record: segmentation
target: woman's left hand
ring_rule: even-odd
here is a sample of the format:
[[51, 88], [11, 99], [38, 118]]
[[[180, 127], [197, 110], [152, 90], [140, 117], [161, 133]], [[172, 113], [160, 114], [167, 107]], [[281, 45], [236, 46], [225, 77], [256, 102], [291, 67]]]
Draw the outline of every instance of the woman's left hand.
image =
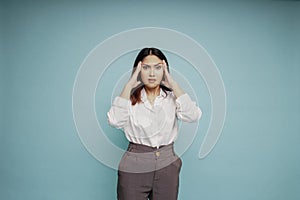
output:
[[174, 94], [177, 98], [182, 95], [184, 94], [184, 92], [177, 83], [172, 77], [169, 73], [167, 69], [167, 65], [165, 61], [163, 60], [164, 79], [164, 81], [162, 81], [162, 84], [167, 87], [173, 90]]
[[171, 89], [173, 89], [176, 85], [177, 83], [176, 82], [169, 73], [167, 67], [167, 65], [164, 59], [163, 61], [163, 66], [164, 76], [164, 80], [162, 82], [163, 85]]

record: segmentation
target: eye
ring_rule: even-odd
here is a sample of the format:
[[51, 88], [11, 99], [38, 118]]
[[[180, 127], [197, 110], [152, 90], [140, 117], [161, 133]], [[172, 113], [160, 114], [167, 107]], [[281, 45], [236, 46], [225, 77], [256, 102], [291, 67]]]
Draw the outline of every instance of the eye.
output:
[[148, 65], [144, 65], [141, 67], [145, 70], [148, 70], [149, 68], [149, 66]]
[[159, 70], [163, 67], [160, 65], [159, 65], [155, 66], [156, 71], [157, 70]]

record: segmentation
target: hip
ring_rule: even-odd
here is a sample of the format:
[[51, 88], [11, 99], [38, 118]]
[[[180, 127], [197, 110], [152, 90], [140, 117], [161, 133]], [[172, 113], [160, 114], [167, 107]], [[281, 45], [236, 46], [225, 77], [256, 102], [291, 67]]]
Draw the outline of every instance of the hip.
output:
[[132, 143], [129, 143], [127, 151], [124, 154], [119, 164], [119, 171], [131, 173], [144, 173], [156, 171], [168, 166], [173, 165], [178, 168], [179, 172], [182, 165], [182, 161], [176, 154], [174, 150], [174, 143], [157, 148], [139, 144]]

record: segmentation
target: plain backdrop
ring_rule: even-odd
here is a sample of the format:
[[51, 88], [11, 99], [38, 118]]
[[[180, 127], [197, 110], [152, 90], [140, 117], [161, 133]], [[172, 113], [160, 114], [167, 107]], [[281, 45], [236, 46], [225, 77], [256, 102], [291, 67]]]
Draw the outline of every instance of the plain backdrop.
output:
[[[195, 140], [182, 157], [183, 165], [180, 177], [180, 200], [283, 200], [300, 200], [300, 122], [300, 88], [300, 2], [294, 1], [124, 1], [33, 1], [9, 0], [0, 2], [0, 65], [1, 116], [0, 155], [0, 199], [7, 200], [48, 200], [100, 200], [116, 199], [116, 185], [117, 175], [115, 170], [107, 167], [91, 156], [81, 143], [74, 124], [72, 110], [72, 91], [77, 71], [84, 59], [95, 46], [109, 37], [122, 31], [142, 27], [161, 27], [177, 30], [190, 36], [205, 48], [220, 70], [226, 90], [227, 100], [227, 110], [225, 123], [221, 138], [209, 156], [202, 160], [198, 160], [198, 151], [209, 122], [210, 111], [209, 96], [201, 78], [189, 80], [196, 89], [197, 101], [204, 111]], [[130, 70], [136, 51], [119, 59], [99, 84], [99, 88], [114, 84], [109, 78], [118, 71], [117, 64], [124, 61]], [[121, 132], [104, 125], [112, 134], [107, 133], [112, 141], [121, 147], [126, 147], [126, 141]], [[110, 95], [107, 102], [96, 106], [99, 121], [105, 124], [106, 113], [100, 110], [109, 110]], [[181, 61], [176, 56], [168, 54], [174, 67]], [[104, 87], [103, 91], [97, 90], [97, 97], [103, 92], [108, 94], [112, 92]], [[189, 67], [181, 73], [190, 74]]]

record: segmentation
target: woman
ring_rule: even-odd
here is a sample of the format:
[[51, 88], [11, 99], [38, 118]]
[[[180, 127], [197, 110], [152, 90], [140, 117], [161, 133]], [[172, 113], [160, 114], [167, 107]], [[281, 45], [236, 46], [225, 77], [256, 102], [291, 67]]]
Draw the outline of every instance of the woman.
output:
[[129, 140], [129, 145], [119, 164], [117, 193], [119, 200], [145, 200], [149, 198], [151, 200], [176, 200], [178, 195], [179, 179], [179, 175], [182, 163], [180, 158], [174, 153], [173, 146], [175, 140], [178, 134], [178, 128], [177, 119], [188, 122], [192, 122], [198, 120], [201, 116], [202, 112], [184, 91], [180, 87], [178, 83], [173, 79], [169, 73], [169, 69], [168, 62], [165, 56], [159, 49], [153, 48], [144, 48], [137, 55], [131, 77], [118, 97], [116, 97], [107, 115], [109, 124], [117, 128], [123, 129], [127, 139]]

